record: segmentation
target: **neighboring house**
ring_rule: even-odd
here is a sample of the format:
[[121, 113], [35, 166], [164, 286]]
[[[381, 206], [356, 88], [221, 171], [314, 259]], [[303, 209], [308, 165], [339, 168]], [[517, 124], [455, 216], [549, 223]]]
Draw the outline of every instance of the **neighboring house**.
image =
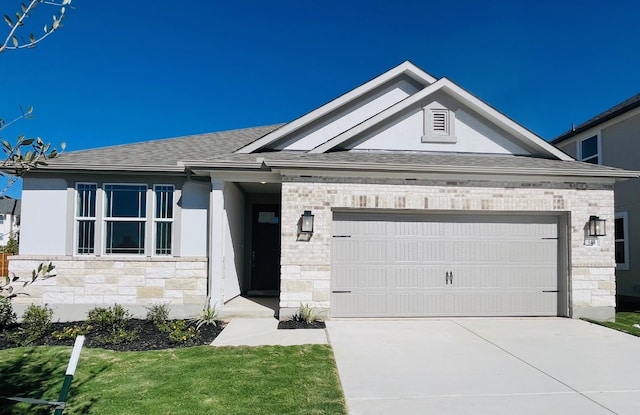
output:
[[[554, 139], [552, 143], [577, 159], [590, 163], [640, 171], [640, 93], [631, 98], [609, 109]], [[634, 255], [640, 253], [640, 179], [633, 179], [615, 184], [615, 219], [607, 224], [615, 239], [616, 278], [618, 299], [621, 305], [629, 304], [640, 304], [640, 264]]]
[[562, 316], [613, 320], [615, 303], [614, 235], [589, 236], [587, 229], [591, 216], [614, 222], [613, 184], [638, 174], [618, 169], [578, 162], [446, 78], [436, 79], [408, 61], [287, 124], [222, 132], [66, 153], [24, 178], [20, 255], [11, 260], [11, 269], [24, 276], [41, 261], [54, 261], [59, 275], [30, 287], [31, 297], [17, 300], [46, 302], [63, 318], [78, 318], [90, 307], [120, 303], [139, 314], [150, 303], [169, 301], [176, 315], [198, 313], [206, 302], [224, 310], [225, 303], [239, 295], [278, 295], [281, 319], [305, 303], [332, 317], [498, 316]]
[[15, 199], [7, 196], [0, 196], [0, 247], [5, 247], [13, 234], [14, 239], [18, 239], [18, 234], [20, 219], [20, 210], [21, 204], [19, 199]]

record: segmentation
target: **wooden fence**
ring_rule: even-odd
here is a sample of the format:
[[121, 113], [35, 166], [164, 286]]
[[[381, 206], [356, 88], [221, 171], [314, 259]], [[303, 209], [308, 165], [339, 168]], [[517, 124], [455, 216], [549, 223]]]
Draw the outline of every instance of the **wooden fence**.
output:
[[13, 254], [2, 252], [0, 252], [0, 276], [8, 276], [9, 274], [9, 269], [8, 271], [9, 265], [9, 257]]

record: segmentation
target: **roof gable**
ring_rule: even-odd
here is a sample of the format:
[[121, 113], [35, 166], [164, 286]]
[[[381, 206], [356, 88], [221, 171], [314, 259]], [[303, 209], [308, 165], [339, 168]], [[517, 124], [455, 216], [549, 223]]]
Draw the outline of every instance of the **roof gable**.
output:
[[[323, 153], [332, 151], [369, 150], [507, 154], [523, 155], [568, 160], [572, 158], [446, 78], [436, 80], [410, 63], [406, 62], [369, 82], [240, 149], [236, 153], [243, 154], [265, 151], [302, 151], [312, 153]], [[443, 119], [438, 118], [440, 128], [456, 129], [456, 133], [442, 139], [431, 140], [428, 134], [430, 117], [451, 117], [450, 126], [445, 126]]]
[[407, 61], [320, 107], [285, 125], [281, 128], [238, 150], [237, 154], [250, 153], [266, 149], [279, 150], [283, 149], [302, 150], [307, 149], [313, 142], [318, 131], [322, 134], [331, 134], [335, 135], [358, 124], [386, 108], [402, 100], [436, 81], [436, 79], [410, 62]]

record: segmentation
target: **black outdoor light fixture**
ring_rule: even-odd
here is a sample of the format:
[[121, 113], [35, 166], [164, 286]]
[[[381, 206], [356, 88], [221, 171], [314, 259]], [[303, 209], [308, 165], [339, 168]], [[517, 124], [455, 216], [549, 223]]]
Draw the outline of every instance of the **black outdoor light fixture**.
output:
[[588, 236], [593, 237], [606, 236], [606, 219], [601, 219], [597, 216], [592, 215], [589, 219], [588, 226]]
[[300, 241], [309, 241], [313, 233], [314, 216], [310, 210], [305, 210], [301, 216], [299, 224], [298, 237], [297, 239]]

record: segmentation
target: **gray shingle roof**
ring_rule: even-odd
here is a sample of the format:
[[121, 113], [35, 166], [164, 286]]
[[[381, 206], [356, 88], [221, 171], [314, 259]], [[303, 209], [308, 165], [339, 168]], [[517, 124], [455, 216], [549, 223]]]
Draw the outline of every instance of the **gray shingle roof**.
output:
[[513, 174], [569, 175], [615, 177], [626, 177], [623, 170], [574, 161], [565, 161], [523, 156], [475, 154], [380, 151], [339, 151], [316, 154], [294, 151], [281, 151], [240, 154], [233, 153], [238, 149], [279, 128], [282, 124], [181, 137], [65, 153], [50, 162], [43, 170], [123, 171], [133, 171], [163, 173], [183, 173], [186, 166], [191, 169], [223, 169], [248, 167], [259, 168], [263, 160], [266, 165], [272, 168], [292, 167], [323, 169], [352, 169], [377, 171], [412, 171], [465, 172]]
[[4, 214], [19, 215], [20, 213], [20, 200], [15, 199], [7, 196], [0, 196], [0, 214]]
[[552, 144], [557, 144], [574, 136], [597, 125], [607, 121], [627, 112], [640, 106], [640, 94], [638, 94], [599, 114], [574, 128], [558, 136], [551, 141]]
[[49, 162], [49, 168], [78, 168], [82, 166], [98, 169], [102, 166], [123, 167], [137, 166], [142, 168], [162, 170], [178, 169], [177, 161], [187, 159], [200, 159], [204, 160], [217, 158], [226, 155], [276, 129], [282, 125], [275, 125], [251, 128], [157, 140], [64, 153]]

